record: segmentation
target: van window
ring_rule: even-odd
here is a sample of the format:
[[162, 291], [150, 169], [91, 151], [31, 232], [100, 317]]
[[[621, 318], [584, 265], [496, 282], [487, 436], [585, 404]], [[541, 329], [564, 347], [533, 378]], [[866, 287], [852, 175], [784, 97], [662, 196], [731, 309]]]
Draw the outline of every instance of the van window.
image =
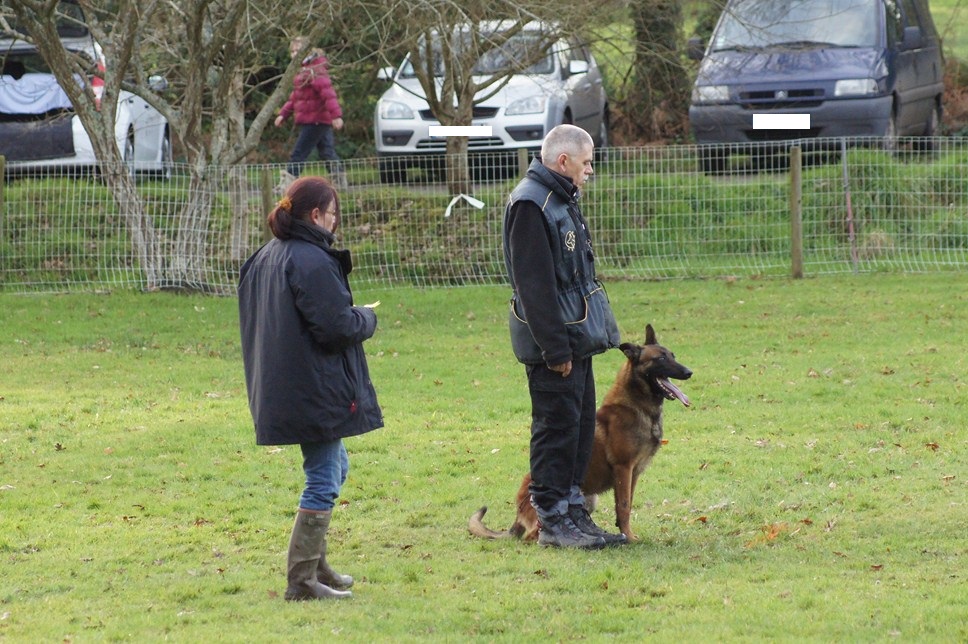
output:
[[904, 16], [904, 26], [919, 26], [919, 22], [917, 9], [913, 0], [902, 0], [902, 5]]
[[781, 47], [808, 47], [817, 45], [870, 48], [879, 45], [877, 35], [879, 0], [739, 0], [728, 5], [714, 36], [712, 51], [755, 49]]
[[901, 42], [903, 37], [902, 16], [899, 4], [893, 0], [885, 0], [886, 14], [886, 23], [887, 47], [894, 48], [897, 43]]

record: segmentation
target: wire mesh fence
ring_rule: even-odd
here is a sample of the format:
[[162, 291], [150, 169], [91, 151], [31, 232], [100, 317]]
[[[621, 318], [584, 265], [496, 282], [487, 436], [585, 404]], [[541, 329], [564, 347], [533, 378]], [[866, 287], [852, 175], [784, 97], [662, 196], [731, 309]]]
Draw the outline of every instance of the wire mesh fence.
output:
[[[791, 275], [799, 255], [803, 274], [887, 271], [921, 272], [968, 269], [968, 140], [936, 138], [911, 142], [898, 150], [885, 151], [864, 141], [809, 141], [736, 150], [714, 175], [703, 172], [703, 151], [695, 146], [612, 148], [602, 152], [580, 202], [591, 223], [600, 275], [613, 279], [662, 279]], [[176, 166], [171, 178], [137, 177], [137, 198], [118, 201], [96, 173], [66, 176], [55, 172], [18, 175], [9, 167], [0, 191], [0, 290], [7, 292], [60, 292], [84, 290], [190, 288], [232, 294], [241, 263], [268, 238], [264, 217], [278, 198], [282, 164], [209, 168], [193, 181], [186, 166]], [[339, 243], [354, 253], [354, 284], [438, 286], [505, 282], [500, 231], [505, 201], [527, 158], [473, 156], [469, 199], [452, 194], [442, 181], [442, 159], [351, 159], [344, 160], [347, 186], [340, 191], [343, 216]], [[803, 151], [803, 165], [790, 166], [792, 144]], [[303, 174], [328, 174], [325, 165], [308, 165]]]

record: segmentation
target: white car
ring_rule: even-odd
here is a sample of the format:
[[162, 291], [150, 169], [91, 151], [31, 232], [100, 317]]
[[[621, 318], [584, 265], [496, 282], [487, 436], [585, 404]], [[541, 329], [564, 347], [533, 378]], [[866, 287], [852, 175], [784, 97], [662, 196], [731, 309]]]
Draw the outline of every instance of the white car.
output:
[[[0, 154], [6, 158], [6, 170], [14, 175], [52, 169], [77, 170], [94, 168], [97, 162], [91, 141], [74, 110], [66, 94], [35, 47], [21, 40], [0, 38]], [[127, 91], [121, 91], [118, 104], [115, 133], [118, 147], [131, 173], [151, 173], [164, 178], [170, 177], [172, 168], [172, 145], [167, 120], [143, 99]], [[103, 59], [100, 48], [86, 29], [75, 23], [60, 35], [62, 43], [69, 50], [83, 53], [92, 60], [92, 69], [103, 69]], [[94, 72], [90, 79], [78, 79], [78, 82], [91, 82], [96, 93], [103, 82]], [[155, 89], [164, 89], [164, 79], [156, 79]]]
[[[547, 54], [523, 72], [515, 75], [497, 93], [473, 106], [473, 126], [491, 126], [491, 136], [469, 138], [468, 148], [471, 153], [509, 153], [515, 155], [520, 147], [537, 152], [546, 133], [557, 124], [571, 123], [581, 127], [591, 134], [597, 148], [607, 147], [608, 138], [608, 104], [601, 73], [591, 53], [584, 44], [574, 40], [563, 39], [555, 42]], [[391, 182], [401, 180], [409, 167], [430, 167], [442, 159], [447, 144], [444, 138], [430, 136], [430, 127], [440, 124], [429, 108], [425, 95], [408, 57], [397, 69], [387, 68], [381, 70], [380, 77], [393, 82], [379, 100], [375, 112], [375, 145], [379, 159], [381, 180]], [[478, 63], [476, 71], [485, 77], [501, 67], [501, 57], [515, 48], [515, 40], [535, 39], [539, 25], [512, 38], [502, 51], [488, 52]], [[482, 90], [478, 96], [492, 92], [491, 88]]]

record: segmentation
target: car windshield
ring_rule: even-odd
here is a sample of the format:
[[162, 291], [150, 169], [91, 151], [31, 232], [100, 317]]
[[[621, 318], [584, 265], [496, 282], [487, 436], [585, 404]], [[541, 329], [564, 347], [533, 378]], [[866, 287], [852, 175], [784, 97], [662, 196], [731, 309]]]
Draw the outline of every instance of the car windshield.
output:
[[[547, 49], [547, 39], [535, 34], [520, 34], [511, 38], [501, 46], [486, 51], [474, 65], [474, 74], [483, 75], [502, 74], [512, 70], [522, 74], [551, 74], [554, 70], [554, 62], [551, 54]], [[405, 62], [400, 74], [401, 78], [414, 78], [416, 74], [409, 58]], [[434, 64], [435, 68], [435, 76], [443, 76], [443, 65], [439, 52], [435, 52]], [[522, 69], [518, 69], [521, 64], [530, 60], [536, 61]]]
[[46, 62], [39, 53], [33, 52], [22, 54], [8, 54], [5, 52], [0, 52], [0, 60], [2, 60], [2, 74], [18, 80], [25, 74], [50, 74], [51, 71]]
[[[59, 3], [55, 16], [57, 35], [62, 38], [78, 38], [87, 36], [89, 32], [82, 9], [76, 0], [67, 0]], [[26, 29], [21, 26], [13, 15], [7, 17], [14, 32], [27, 33]]]
[[713, 39], [711, 51], [777, 48], [843, 47], [872, 47], [877, 46], [878, 4], [882, 0], [740, 0], [727, 6]]

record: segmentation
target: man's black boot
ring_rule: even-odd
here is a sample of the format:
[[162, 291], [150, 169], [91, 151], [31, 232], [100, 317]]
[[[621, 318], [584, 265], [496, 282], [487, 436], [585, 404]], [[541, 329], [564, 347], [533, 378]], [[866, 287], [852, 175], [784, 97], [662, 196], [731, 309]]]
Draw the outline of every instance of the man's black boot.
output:
[[578, 529], [586, 534], [599, 537], [603, 539], [606, 546], [624, 545], [629, 542], [625, 534], [615, 534], [609, 533], [604, 530], [594, 523], [587, 510], [583, 505], [570, 505], [568, 514], [572, 521]]
[[586, 534], [578, 528], [568, 514], [562, 514], [540, 519], [538, 544], [545, 546], [568, 548], [599, 549], [605, 547], [605, 541], [602, 537]]

